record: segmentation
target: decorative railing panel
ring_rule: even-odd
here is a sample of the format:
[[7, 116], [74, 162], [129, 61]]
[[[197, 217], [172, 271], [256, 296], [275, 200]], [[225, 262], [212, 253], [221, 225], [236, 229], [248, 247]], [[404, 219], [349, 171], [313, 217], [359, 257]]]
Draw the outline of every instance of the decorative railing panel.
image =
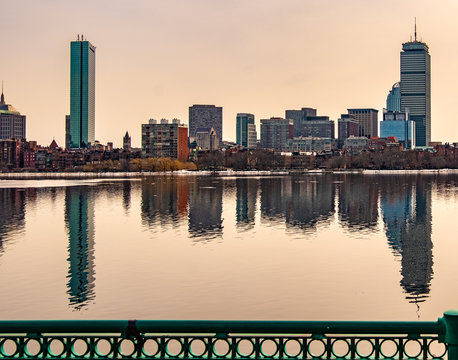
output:
[[159, 321], [145, 320], [119, 321], [115, 320], [71, 321], [0, 321], [0, 358], [19, 359], [238, 359], [433, 359], [447, 358], [458, 360], [458, 312], [450, 311], [436, 322], [356, 322], [280, 321]]

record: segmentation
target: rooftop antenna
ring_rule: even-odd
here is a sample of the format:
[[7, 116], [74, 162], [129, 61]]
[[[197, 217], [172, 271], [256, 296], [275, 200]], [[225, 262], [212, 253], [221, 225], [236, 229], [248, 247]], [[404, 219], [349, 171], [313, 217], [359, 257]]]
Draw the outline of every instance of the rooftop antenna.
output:
[[414, 25], [415, 29], [415, 43], [417, 41], [417, 37], [416, 22], [416, 16], [414, 19], [415, 27]]
[[2, 90], [0, 98], [0, 104], [5, 104], [4, 96], [3, 91], [3, 79], [2, 81]]

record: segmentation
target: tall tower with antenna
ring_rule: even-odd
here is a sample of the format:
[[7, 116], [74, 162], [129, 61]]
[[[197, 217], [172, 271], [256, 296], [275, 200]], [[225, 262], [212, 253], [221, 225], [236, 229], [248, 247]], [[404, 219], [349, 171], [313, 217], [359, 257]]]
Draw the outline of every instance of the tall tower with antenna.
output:
[[95, 47], [88, 41], [84, 39], [83, 35], [78, 35], [78, 39], [71, 42], [70, 47], [70, 115], [69, 122], [66, 126], [66, 142], [68, 142], [70, 148], [84, 148], [89, 146], [94, 143], [95, 137]]
[[400, 75], [401, 111], [404, 112], [408, 111], [410, 119], [415, 122], [415, 130], [416, 146], [427, 146], [431, 140], [431, 72], [429, 48], [427, 44], [417, 40], [417, 32], [416, 19], [415, 17], [414, 32], [414, 40], [402, 44], [402, 50], [400, 54]]

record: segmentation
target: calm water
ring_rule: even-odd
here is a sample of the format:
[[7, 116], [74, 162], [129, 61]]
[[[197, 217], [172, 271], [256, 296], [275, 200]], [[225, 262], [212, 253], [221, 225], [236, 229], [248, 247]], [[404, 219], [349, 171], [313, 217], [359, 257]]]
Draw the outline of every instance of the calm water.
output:
[[458, 205], [458, 175], [432, 175], [404, 176], [319, 175], [296, 177], [227, 178], [162, 176], [130, 181], [99, 180], [81, 181], [0, 181], [0, 319], [148, 318], [153, 319], [288, 319], [435, 320], [445, 310], [458, 307]]

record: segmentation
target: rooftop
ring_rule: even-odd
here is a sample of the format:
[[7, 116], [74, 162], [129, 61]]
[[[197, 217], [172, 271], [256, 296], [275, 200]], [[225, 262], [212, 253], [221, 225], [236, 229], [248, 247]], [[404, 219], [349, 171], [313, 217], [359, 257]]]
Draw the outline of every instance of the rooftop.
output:
[[5, 98], [2, 89], [2, 93], [0, 99], [0, 114], [7, 114], [20, 115], [20, 112], [13, 107], [12, 105], [8, 104], [5, 103]]

